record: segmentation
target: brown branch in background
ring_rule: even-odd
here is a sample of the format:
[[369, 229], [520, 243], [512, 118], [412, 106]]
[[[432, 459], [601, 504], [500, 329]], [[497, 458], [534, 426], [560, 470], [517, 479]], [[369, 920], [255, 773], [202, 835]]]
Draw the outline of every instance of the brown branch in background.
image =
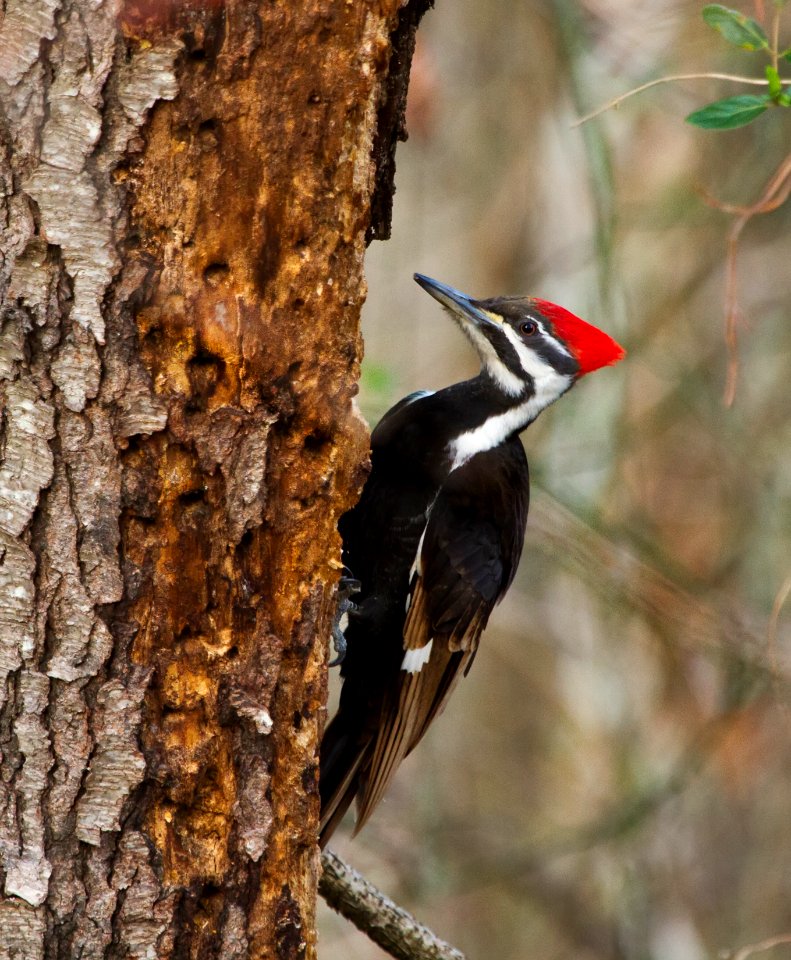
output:
[[770, 664], [766, 654], [766, 637], [763, 631], [753, 629], [725, 607], [709, 604], [684, 589], [643, 560], [627, 547], [613, 542], [579, 518], [544, 491], [534, 486], [531, 492], [530, 532], [533, 544], [548, 552], [604, 598], [623, 600], [650, 621], [660, 626], [683, 648], [716, 656], [726, 655], [775, 677], [778, 684], [786, 689], [791, 682], [791, 666], [787, 663]]
[[[739, 367], [737, 331], [739, 317], [737, 265], [738, 245], [741, 232], [753, 216], [775, 210], [785, 202], [791, 191], [791, 154], [789, 154], [772, 177], [758, 201], [747, 207], [740, 207], [722, 203], [704, 192], [704, 199], [709, 205], [726, 212], [738, 215], [728, 232], [726, 262], [725, 319], [725, 340], [728, 358], [724, 404], [729, 407], [734, 403]], [[721, 73], [703, 73], [683, 74], [661, 77], [638, 86], [608, 101], [600, 107], [575, 121], [571, 127], [578, 127], [612, 108], [616, 108], [625, 100], [652, 87], [669, 82], [709, 78], [756, 85], [766, 85], [765, 78], [753, 78]], [[777, 68], [777, 34], [779, 27], [779, 9], [773, 18], [773, 63]]]
[[399, 907], [334, 853], [328, 850], [322, 854], [323, 873], [319, 883], [319, 892], [330, 907], [351, 922], [386, 952], [399, 960], [466, 960], [462, 953], [439, 938], [406, 911]]
[[734, 402], [739, 369], [737, 330], [739, 317], [737, 264], [739, 239], [744, 228], [754, 215], [772, 212], [786, 202], [791, 191], [791, 153], [785, 158], [766, 186], [761, 196], [754, 204], [744, 207], [723, 203], [704, 193], [704, 200], [711, 206], [728, 213], [737, 215], [728, 233], [726, 261], [725, 318], [725, 341], [728, 354], [728, 363], [724, 401], [727, 407]]
[[777, 593], [774, 600], [767, 633], [770, 653], [773, 663], [776, 661], [777, 655], [776, 645], [778, 624], [781, 611], [791, 593], [791, 574], [789, 574], [780, 588]]
[[[791, 594], [791, 573], [786, 578], [775, 597], [767, 629], [767, 641], [768, 653], [776, 685], [776, 671], [778, 667], [777, 634], [780, 615], [783, 607]], [[791, 708], [787, 694], [784, 695], [782, 691], [776, 690], [778, 702], [787, 722], [789, 729], [791, 729]]]
[[782, 934], [741, 948], [734, 952], [727, 955], [729, 960], [746, 960], [754, 954], [771, 949], [777, 946], [791, 943], [791, 934]]

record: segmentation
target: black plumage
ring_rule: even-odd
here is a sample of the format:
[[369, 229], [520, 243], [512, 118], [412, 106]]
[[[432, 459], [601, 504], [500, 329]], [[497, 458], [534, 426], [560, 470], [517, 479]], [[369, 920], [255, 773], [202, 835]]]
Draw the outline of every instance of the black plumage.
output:
[[371, 437], [371, 471], [359, 503], [342, 518], [343, 561], [361, 585], [345, 633], [347, 648], [341, 667], [343, 684], [338, 712], [326, 729], [321, 748], [321, 840], [325, 843], [355, 797], [358, 803], [357, 831], [381, 798], [401, 761], [417, 744], [463, 674], [469, 670], [491, 612], [513, 581], [522, 550], [529, 504], [529, 472], [519, 432], [584, 372], [567, 342], [531, 299], [476, 301], [425, 277], [417, 280], [452, 312], [479, 352], [483, 369], [478, 377], [433, 393], [414, 393], [392, 408], [378, 424]]

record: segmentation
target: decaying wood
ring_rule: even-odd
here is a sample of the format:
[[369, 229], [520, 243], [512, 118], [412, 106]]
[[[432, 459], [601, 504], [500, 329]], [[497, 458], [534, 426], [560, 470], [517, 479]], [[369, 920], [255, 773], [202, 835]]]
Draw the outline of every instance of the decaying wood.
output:
[[406, 911], [397, 905], [329, 849], [322, 854], [323, 871], [319, 884], [319, 891], [330, 907], [349, 920], [390, 955], [401, 960], [464, 960], [464, 955], [455, 948], [443, 941]]
[[391, 36], [391, 50], [386, 82], [386, 94], [381, 98], [373, 148], [373, 155], [376, 168], [373, 196], [371, 202], [371, 220], [368, 230], [368, 239], [389, 240], [391, 230], [393, 199], [395, 188], [395, 158], [397, 142], [407, 140], [406, 107], [411, 63], [415, 47], [416, 31], [425, 12], [433, 6], [435, 0], [407, 0], [399, 12], [398, 24]]
[[0, 204], [5, 228], [0, 251], [0, 396], [2, 400], [0, 490], [0, 957], [298, 957], [315, 955], [314, 906], [318, 875], [316, 750], [326, 695], [326, 640], [337, 572], [337, 518], [354, 499], [364, 476], [366, 432], [352, 405], [360, 353], [358, 322], [364, 291], [362, 260], [379, 156], [393, 157], [414, 29], [426, 2], [306, 0], [300, 4], [240, 1], [6, 0], [0, 31]]

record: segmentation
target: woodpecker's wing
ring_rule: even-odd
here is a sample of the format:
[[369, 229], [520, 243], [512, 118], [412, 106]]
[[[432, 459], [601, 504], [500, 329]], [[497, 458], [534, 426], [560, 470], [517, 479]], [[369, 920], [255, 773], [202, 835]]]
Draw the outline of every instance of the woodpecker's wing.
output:
[[383, 703], [376, 741], [358, 800], [358, 831], [383, 795], [401, 761], [419, 742], [434, 717], [441, 711], [460, 677], [469, 670], [491, 611], [513, 580], [521, 553], [528, 508], [529, 484], [527, 461], [518, 438], [475, 457], [451, 473], [431, 509], [411, 575], [403, 637], [404, 655], [402, 666]]

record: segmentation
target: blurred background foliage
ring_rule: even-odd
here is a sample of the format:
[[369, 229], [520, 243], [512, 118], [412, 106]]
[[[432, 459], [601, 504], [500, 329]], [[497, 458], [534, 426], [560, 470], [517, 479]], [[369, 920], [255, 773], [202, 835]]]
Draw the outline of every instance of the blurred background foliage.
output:
[[[704, 192], [735, 205], [754, 202], [789, 150], [791, 110], [772, 110], [744, 130], [706, 133], [682, 122], [698, 106], [744, 90], [711, 79], [658, 86], [577, 129], [574, 119], [632, 87], [668, 73], [757, 71], [753, 56], [728, 46], [701, 20], [701, 3], [677, 0], [439, 0], [421, 27], [410, 92], [409, 142], [399, 148], [393, 237], [370, 247], [361, 408], [371, 423], [408, 391], [444, 386], [475, 372], [474, 354], [449, 319], [410, 279], [416, 269], [476, 296], [529, 292], [558, 302], [614, 334], [630, 351], [625, 362], [585, 379], [524, 434], [535, 487], [525, 551], [516, 584], [491, 621], [473, 670], [420, 747], [404, 764], [385, 802], [355, 841], [343, 827], [332, 847], [471, 958], [642, 958], [700, 960], [791, 930], [791, 603], [777, 613], [791, 566], [791, 204], [753, 220], [743, 232], [739, 256], [739, 381], [733, 406], [722, 403], [728, 361], [723, 338], [726, 237], [732, 218], [704, 202]], [[383, 957], [363, 936], [322, 908], [322, 960]], [[762, 2], [740, 6], [760, 19]]]

